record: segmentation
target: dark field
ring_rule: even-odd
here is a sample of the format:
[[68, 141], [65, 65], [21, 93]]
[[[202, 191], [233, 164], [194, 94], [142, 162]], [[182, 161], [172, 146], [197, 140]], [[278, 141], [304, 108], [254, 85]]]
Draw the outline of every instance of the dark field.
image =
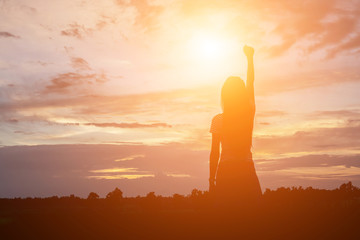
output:
[[63, 197], [14, 199], [0, 199], [0, 239], [318, 239], [360, 239], [360, 190], [350, 183], [346, 183], [334, 190], [324, 190], [309, 188], [280, 188], [274, 191], [267, 190], [259, 204], [245, 207], [226, 206], [227, 208], [220, 207], [209, 193], [195, 190], [187, 196], [175, 195], [171, 197], [163, 197], [150, 193], [145, 197], [123, 198], [121, 192], [114, 192], [102, 200], [95, 194], [84, 200], [74, 196]]

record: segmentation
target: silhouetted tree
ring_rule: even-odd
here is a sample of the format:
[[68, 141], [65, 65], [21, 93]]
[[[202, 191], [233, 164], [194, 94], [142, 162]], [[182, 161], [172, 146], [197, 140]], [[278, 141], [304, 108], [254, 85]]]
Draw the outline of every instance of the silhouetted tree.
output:
[[99, 195], [98, 194], [94, 192], [90, 192], [87, 198], [87, 200], [94, 200], [99, 199]]
[[155, 199], [156, 197], [155, 192], [149, 192], [146, 196], [147, 199]]
[[351, 181], [347, 182], [349, 183], [345, 183], [340, 186], [339, 189], [344, 192], [349, 192], [356, 191], [358, 189], [355, 185], [354, 187]]
[[[10, 199], [0, 198], [0, 230], [2, 239], [36, 239], [38, 232], [45, 233], [47, 238], [52, 239], [54, 229], [61, 239], [103, 239], [106, 232], [106, 238], [131, 239], [159, 239], [166, 234], [177, 233], [171, 239], [185, 239], [189, 237], [196, 239], [234, 239], [244, 235], [243, 239], [263, 239], [276, 240], [289, 239], [293, 240], [342, 239], [360, 239], [360, 232], [358, 228], [360, 220], [360, 189], [348, 181], [333, 190], [312, 188], [292, 187], [284, 187], [272, 190], [266, 189], [260, 204], [255, 208], [242, 208], [240, 213], [236, 208], [225, 209], [210, 197], [209, 192], [194, 189], [186, 195], [175, 194], [171, 197], [163, 197], [150, 191], [146, 196], [128, 197], [123, 197], [121, 191], [117, 188], [109, 193], [106, 200], [91, 201], [82, 199], [74, 195], [59, 197], [55, 196], [46, 198], [14, 198]], [[89, 194], [88, 199], [97, 199], [98, 195], [93, 192]], [[29, 225], [37, 231], [19, 231], [18, 229], [29, 229]], [[82, 230], [84, 226], [91, 229]], [[73, 235], [79, 232], [83, 235]], [[4, 230], [9, 235], [3, 234]]]
[[176, 199], [183, 199], [184, 197], [184, 196], [177, 193], [175, 193], [174, 195], [173, 193], [173, 198]]
[[202, 196], [203, 192], [202, 191], [195, 188], [195, 189], [192, 190], [191, 195], [192, 198], [196, 198]]
[[110, 192], [106, 195], [106, 199], [113, 200], [121, 200], [123, 198], [122, 194], [123, 196], [123, 192], [121, 190], [116, 187], [112, 192]]

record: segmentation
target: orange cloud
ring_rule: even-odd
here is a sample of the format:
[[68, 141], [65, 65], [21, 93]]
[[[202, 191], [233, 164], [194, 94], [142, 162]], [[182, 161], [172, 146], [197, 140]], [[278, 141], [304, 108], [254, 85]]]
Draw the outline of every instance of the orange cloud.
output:
[[148, 128], [165, 127], [172, 127], [171, 125], [164, 123], [154, 123], [150, 124], [132, 123], [86, 123], [82, 125], [84, 125], [100, 127], [105, 127], [124, 128]]
[[8, 32], [0, 32], [0, 37], [9, 38], [20, 38], [20, 37]]
[[310, 118], [322, 118], [326, 117], [339, 118], [343, 118], [354, 119], [359, 118], [360, 114], [360, 110], [356, 109], [352, 110], [335, 110], [329, 111], [331, 110], [323, 111], [317, 111], [310, 114], [309, 115]]
[[[344, 51], [359, 48], [360, 44], [358, 40], [358, 26], [359, 22], [358, 11], [360, 3], [356, 1], [352, 1], [350, 5], [346, 2], [333, 0], [303, 1], [294, 2], [285, 0], [271, 1], [262, 0], [246, 1], [227, 0], [221, 1], [212, 0], [204, 1], [195, 1], [187, 0], [180, 3], [182, 12], [185, 19], [189, 17], [201, 22], [207, 23], [209, 16], [223, 13], [229, 20], [228, 28], [248, 35], [243, 37], [251, 42], [258, 42], [258, 38], [277, 37], [281, 39], [279, 43], [267, 41], [263, 49], [269, 57], [277, 57], [282, 55], [293, 47], [310, 52], [316, 51], [322, 49], [331, 49], [327, 57], [332, 57]], [[232, 9], [239, 9], [239, 15], [229, 14]], [[262, 40], [261, 44], [265, 44]]]
[[73, 72], [69, 72], [67, 73], [59, 74], [51, 80], [51, 84], [46, 86], [44, 91], [42, 92], [47, 94], [52, 93], [62, 93], [67, 92], [74, 87], [82, 85], [83, 86], [90, 85], [96, 83], [103, 83], [107, 81], [108, 80], [105, 74], [82, 74]]
[[91, 69], [87, 61], [86, 62], [83, 58], [77, 57], [72, 57], [71, 60], [71, 64], [73, 67], [74, 68], [78, 70], [91, 70]]
[[274, 111], [264, 111], [256, 113], [256, 117], [264, 118], [269, 117], [276, 117], [283, 116], [287, 113], [286, 112], [277, 110], [272, 110]]
[[[288, 1], [277, 1], [275, 5], [272, 1], [253, 1], [249, 5], [253, 4], [252, 8], [255, 12], [258, 7], [264, 21], [270, 21], [277, 24], [272, 33], [281, 37], [282, 43], [268, 48], [269, 55], [273, 57], [282, 55], [283, 53], [302, 40], [306, 40], [310, 42], [306, 49], [311, 52], [317, 50], [332, 46], [333, 47], [339, 46], [352, 37], [360, 20], [356, 16], [356, 9], [360, 6], [360, 2], [351, 2], [355, 5], [350, 8], [343, 2], [339, 1], [329, 1], [325, 0], [317, 1], [302, 1], [295, 4]], [[333, 52], [333, 56], [341, 52], [339, 48], [339, 51]]]
[[294, 134], [285, 136], [268, 136], [254, 137], [255, 152], [269, 153], [276, 154], [298, 153], [302, 154], [312, 152], [332, 151], [347, 150], [352, 150], [357, 149], [360, 143], [360, 125], [358, 120], [357, 122], [349, 124], [349, 123], [342, 127], [322, 128], [311, 129], [304, 131], [298, 131]]
[[158, 17], [163, 13], [164, 7], [159, 5], [157, 5], [149, 4], [148, 0], [139, 1], [137, 0], [123, 1], [125, 0], [117, 0], [115, 1], [118, 6], [122, 8], [127, 7], [131, 7], [136, 9], [135, 18], [135, 25], [140, 27], [144, 29], [148, 32], [150, 32], [156, 29], [159, 25]]
[[85, 27], [84, 25], [81, 25], [77, 23], [68, 24], [69, 28], [61, 31], [61, 35], [65, 36], [74, 37], [80, 39], [82, 39], [84, 36], [85, 35], [91, 34], [93, 31], [93, 29]]
[[261, 79], [256, 82], [256, 95], [258, 96], [275, 95], [279, 93], [286, 92], [294, 91], [303, 89], [307, 89], [315, 87], [328, 86], [331, 84], [338, 84], [346, 82], [360, 82], [359, 70], [351, 67], [344, 67], [346, 68], [335, 69], [327, 71], [322, 70], [318, 70], [309, 72], [303, 72], [300, 70], [295, 74], [288, 76], [284, 77], [266, 76], [261, 76]]
[[360, 33], [358, 33], [358, 34], [354, 36], [347, 39], [336, 46], [332, 48], [328, 51], [328, 57], [331, 58], [335, 57], [337, 53], [347, 51], [352, 51], [358, 49], [355, 53], [355, 54], [359, 54], [360, 52], [359, 48], [360, 46]]
[[[91, 190], [104, 195], [117, 186], [128, 196], [144, 195], [150, 191], [165, 195], [171, 195], [175, 192], [187, 194], [194, 188], [205, 190], [208, 186], [208, 160], [209, 154], [208, 150], [202, 151], [194, 151], [182, 145], [148, 146], [141, 145], [137, 146], [131, 145], [67, 145], [60, 145], [24, 146], [6, 147], [0, 148], [0, 174], [4, 181], [0, 181], [0, 187], [5, 190], [0, 192], [0, 197], [8, 197], [31, 196], [36, 193], [40, 193], [45, 196], [58, 195], [64, 195], [71, 192], [81, 196], [86, 196]], [[268, 159], [257, 159], [255, 163], [263, 189], [270, 187], [308, 185], [334, 188], [345, 181], [345, 179], [353, 181], [356, 185], [360, 184], [359, 163], [359, 155], [347, 156], [317, 155], [309, 155], [307, 156], [267, 160]], [[127, 161], [115, 162], [113, 160], [140, 153], [146, 156]], [[322, 179], [331, 177], [331, 181], [322, 182]], [[50, 183], [53, 188], [46, 188]], [[28, 183], [25, 187], [24, 182]], [[98, 172], [90, 172], [94, 170]]]

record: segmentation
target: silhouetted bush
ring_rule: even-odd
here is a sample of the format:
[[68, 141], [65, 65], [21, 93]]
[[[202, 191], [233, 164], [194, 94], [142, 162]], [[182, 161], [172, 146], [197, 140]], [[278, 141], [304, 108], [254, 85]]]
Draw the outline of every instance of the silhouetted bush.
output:
[[124, 197], [120, 189], [116, 188], [102, 200], [95, 192], [90, 192], [87, 199], [82, 199], [73, 195], [61, 197], [0, 199], [0, 233], [1, 239], [145, 239], [274, 239], [309, 239], [360, 239], [360, 232], [358, 228], [360, 221], [360, 189], [348, 182], [333, 190], [296, 187], [287, 188], [283, 187], [273, 190], [267, 189], [263, 195], [261, 202], [245, 208], [236, 209], [239, 206], [231, 206], [224, 211], [209, 192], [194, 189], [186, 196], [175, 194], [171, 197], [156, 196], [154, 192], [149, 192], [146, 196], [130, 197]]
[[156, 197], [155, 192], [149, 192], [146, 196], [147, 199], [151, 200], [156, 199]]
[[94, 192], [90, 192], [87, 198], [87, 200], [95, 200], [99, 199], [99, 195], [98, 194]]
[[113, 201], [120, 201], [123, 197], [123, 192], [119, 189], [117, 187], [111, 192], [110, 192], [106, 195], [106, 199]]

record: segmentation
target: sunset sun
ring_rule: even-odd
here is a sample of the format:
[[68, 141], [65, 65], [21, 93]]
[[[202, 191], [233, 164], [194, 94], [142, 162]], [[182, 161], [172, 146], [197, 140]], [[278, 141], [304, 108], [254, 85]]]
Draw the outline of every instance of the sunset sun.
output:
[[229, 47], [226, 42], [225, 39], [223, 39], [213, 34], [202, 33], [198, 33], [193, 35], [190, 41], [190, 47], [191, 55], [196, 58], [196, 59], [201, 61], [218, 60], [224, 56], [225, 55], [229, 53]]

